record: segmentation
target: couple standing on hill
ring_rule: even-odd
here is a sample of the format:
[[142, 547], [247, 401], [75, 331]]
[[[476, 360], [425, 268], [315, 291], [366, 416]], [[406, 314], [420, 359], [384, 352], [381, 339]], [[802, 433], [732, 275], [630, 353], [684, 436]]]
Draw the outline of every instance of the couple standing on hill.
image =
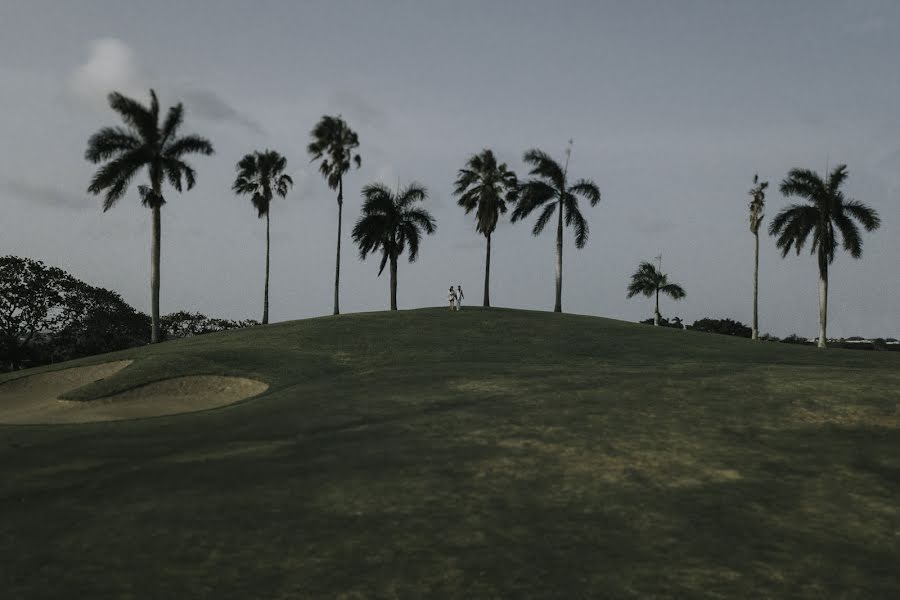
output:
[[464, 297], [462, 289], [460, 285], [458, 285], [456, 291], [451, 284], [449, 289], [448, 297], [449, 303], [449, 307], [451, 311], [456, 310], [460, 310], [462, 301]]

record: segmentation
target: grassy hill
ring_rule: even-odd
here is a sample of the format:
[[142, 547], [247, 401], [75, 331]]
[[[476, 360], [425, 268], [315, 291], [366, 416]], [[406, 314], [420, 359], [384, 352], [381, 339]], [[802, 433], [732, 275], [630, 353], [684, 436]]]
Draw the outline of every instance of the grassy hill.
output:
[[270, 384], [261, 396], [226, 408], [175, 416], [97, 424], [0, 427], [0, 588], [6, 598], [287, 598], [532, 597], [863, 598], [900, 597], [900, 355], [816, 349], [644, 326], [591, 317], [522, 311], [465, 309], [458, 313], [437, 309], [320, 318], [202, 336], [36, 370], [127, 359], [136, 361], [122, 372], [72, 394], [85, 401], [163, 378], [193, 374], [240, 375]]

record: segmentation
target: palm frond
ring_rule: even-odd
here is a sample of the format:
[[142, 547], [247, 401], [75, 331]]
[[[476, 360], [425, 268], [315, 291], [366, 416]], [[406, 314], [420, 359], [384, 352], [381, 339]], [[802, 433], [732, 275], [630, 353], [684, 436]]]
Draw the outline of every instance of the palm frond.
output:
[[147, 157], [141, 148], [127, 152], [109, 161], [99, 168], [92, 178], [87, 191], [93, 194], [99, 194], [106, 191], [106, 196], [104, 204], [104, 212], [108, 210], [123, 196], [129, 183], [137, 172], [148, 162]]
[[786, 196], [797, 196], [816, 203], [822, 202], [827, 195], [825, 185], [819, 176], [815, 172], [808, 169], [800, 169], [796, 168], [789, 171], [788, 175], [782, 182], [780, 188], [781, 193]]
[[576, 247], [581, 250], [585, 245], [589, 236], [589, 228], [587, 223], [576, 204], [572, 208], [570, 213], [571, 217], [571, 221], [574, 225]]
[[147, 108], [135, 100], [127, 97], [117, 92], [113, 92], [108, 95], [108, 101], [111, 108], [118, 113], [124, 122], [136, 130], [145, 143], [154, 143], [158, 140], [157, 118], [153, 113], [154, 104], [158, 113], [158, 104], [154, 90], [150, 89], [151, 99], [151, 107]]
[[591, 206], [595, 206], [601, 200], [601, 195], [598, 186], [593, 181], [585, 179], [580, 179], [568, 189], [569, 193], [581, 196], [590, 202]]
[[537, 236], [542, 232], [546, 225], [552, 217], [557, 207], [557, 202], [549, 202], [545, 207], [538, 219], [535, 223], [532, 230], [532, 235]]
[[141, 139], [133, 132], [121, 127], [105, 127], [92, 135], [88, 141], [88, 146], [85, 152], [85, 159], [94, 164], [104, 161], [129, 151], [134, 150], [142, 145]]
[[527, 217], [535, 208], [555, 199], [558, 191], [545, 182], [537, 180], [531, 180], [522, 185], [519, 190], [519, 198], [511, 216], [511, 221], [516, 222], [521, 219]]
[[659, 288], [659, 291], [667, 295], [676, 300], [682, 299], [686, 296], [686, 292], [684, 290], [680, 285], [673, 283], [667, 283]]
[[872, 231], [876, 229], [880, 226], [881, 222], [878, 212], [861, 202], [854, 200], [849, 200], [843, 203], [842, 211], [862, 224], [866, 231]]
[[183, 123], [184, 109], [182, 104], [178, 103], [170, 108], [162, 128], [162, 143], [164, 144], [169, 140], [175, 138], [178, 130]]
[[532, 176], [542, 177], [558, 189], [563, 189], [565, 185], [565, 178], [563, 168], [551, 157], [546, 153], [538, 149], [532, 149], [525, 152], [523, 157], [523, 161], [533, 166], [530, 172]]
[[843, 244], [843, 248], [850, 253], [853, 258], [858, 259], [862, 256], [862, 243], [860, 231], [856, 224], [845, 214], [839, 214], [834, 217], [834, 222], [841, 233]]
[[193, 134], [171, 140], [167, 143], [162, 154], [168, 158], [180, 158], [186, 154], [195, 154], [210, 155], [214, 154], [214, 149], [210, 141], [198, 135]]

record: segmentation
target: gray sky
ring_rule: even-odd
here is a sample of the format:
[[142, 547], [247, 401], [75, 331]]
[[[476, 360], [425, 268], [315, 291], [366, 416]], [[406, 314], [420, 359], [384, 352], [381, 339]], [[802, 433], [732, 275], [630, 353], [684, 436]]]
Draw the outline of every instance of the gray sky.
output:
[[[884, 1], [707, 2], [387, 1], [82, 1], [2, 0], [0, 21], [0, 252], [39, 258], [96, 285], [114, 289], [139, 310], [149, 308], [149, 211], [141, 207], [134, 189], [108, 214], [84, 191], [94, 168], [82, 159], [88, 136], [100, 127], [118, 123], [103, 99], [112, 88], [145, 99], [153, 85], [164, 107], [183, 100], [187, 111], [185, 132], [202, 133], [215, 143], [216, 156], [193, 158], [199, 185], [181, 196], [170, 190], [163, 214], [162, 311], [184, 309], [233, 318], [261, 317], [265, 232], [248, 200], [230, 193], [235, 163], [247, 152], [271, 147], [286, 155], [296, 185], [286, 199], [273, 202], [271, 312], [273, 321], [331, 314], [336, 220], [336, 200], [304, 153], [310, 130], [320, 115], [341, 113], [360, 136], [363, 167], [346, 178], [341, 301], [344, 313], [388, 308], [388, 273], [377, 279], [378, 259], [360, 262], [348, 234], [359, 214], [359, 190], [365, 183], [418, 180], [431, 191], [427, 206], [438, 220], [438, 233], [424, 241], [418, 263], [399, 265], [400, 308], [443, 305], [448, 284], [463, 284], [469, 305], [481, 303], [485, 243], [450, 195], [455, 174], [469, 155], [489, 146], [523, 176], [522, 152], [536, 146], [562, 159], [567, 139], [575, 138], [570, 174], [596, 180], [604, 198], [596, 208], [583, 207], [591, 228], [587, 247], [576, 252], [568, 229], [564, 258], [563, 310], [633, 320], [652, 315], [650, 300], [625, 298], [626, 285], [637, 264], [662, 252], [664, 270], [687, 289], [685, 301], [663, 301], [662, 314], [692, 321], [705, 316], [750, 321], [753, 239], [747, 228], [747, 194], [754, 171], [772, 182], [763, 227], [786, 202], [776, 187], [792, 166], [824, 170], [827, 160], [849, 164], [848, 193], [880, 211], [883, 227], [865, 238], [860, 262], [841, 252], [830, 273], [829, 335], [900, 335], [900, 59], [900, 2]], [[493, 305], [551, 310], [554, 296], [554, 230], [533, 238], [528, 224], [502, 224], [493, 238], [492, 297]], [[817, 267], [808, 253], [781, 260], [771, 237], [761, 237], [760, 326], [765, 333], [816, 335]]]

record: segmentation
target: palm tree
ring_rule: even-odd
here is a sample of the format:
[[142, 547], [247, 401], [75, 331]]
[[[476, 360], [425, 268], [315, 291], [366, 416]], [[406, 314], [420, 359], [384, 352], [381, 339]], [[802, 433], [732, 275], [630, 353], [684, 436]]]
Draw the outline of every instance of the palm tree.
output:
[[160, 341], [159, 295], [160, 291], [160, 251], [161, 235], [160, 212], [165, 200], [161, 190], [165, 179], [179, 194], [185, 185], [189, 191], [195, 184], [195, 170], [182, 159], [189, 154], [211, 155], [214, 151], [210, 141], [197, 135], [177, 136], [178, 130], [183, 123], [184, 113], [183, 105], [179, 103], [170, 108], [163, 123], [159, 125], [159, 104], [155, 92], [151, 89], [149, 107], [116, 92], [109, 94], [108, 99], [110, 106], [123, 120], [125, 127], [104, 127], [89, 138], [85, 158], [93, 164], [105, 162], [94, 175], [88, 188], [89, 193], [97, 195], [105, 191], [104, 212], [110, 209], [125, 194], [132, 179], [143, 167], [147, 168], [150, 186], [138, 185], [138, 191], [144, 206], [151, 209], [151, 314], [152, 318], [151, 343]]
[[753, 181], [754, 185], [751, 189], [749, 193], [752, 199], [749, 205], [749, 224], [750, 230], [755, 239], [755, 254], [753, 288], [753, 301], [752, 332], [751, 336], [753, 340], [758, 340], [758, 280], [759, 258], [759, 238], [758, 233], [761, 222], [764, 216], [763, 211], [765, 203], [765, 191], [768, 186], [768, 181], [759, 182], [758, 177], [755, 173]]
[[266, 217], [266, 250], [263, 324], [268, 324], [269, 304], [270, 230], [270, 203], [274, 194], [284, 198], [293, 183], [292, 177], [284, 173], [287, 159], [275, 151], [267, 150], [245, 155], [236, 165], [238, 175], [231, 189], [236, 193], [250, 196], [253, 206], [257, 209], [259, 218]]
[[491, 236], [495, 229], [500, 215], [506, 213], [508, 204], [515, 203], [518, 189], [517, 178], [514, 172], [508, 169], [505, 163], [498, 164], [491, 149], [485, 149], [480, 154], [471, 156], [466, 164], [466, 168], [459, 170], [455, 186], [454, 195], [459, 196], [458, 205], [465, 208], [466, 215], [476, 209], [476, 231], [484, 235], [487, 242], [483, 307], [490, 307], [489, 284], [491, 249]]
[[435, 220], [427, 211], [413, 204], [427, 199], [427, 190], [422, 186], [414, 182], [395, 194], [385, 185], [378, 183], [365, 186], [362, 191], [364, 199], [361, 216], [353, 229], [352, 236], [359, 247], [361, 259], [365, 259], [370, 252], [381, 251], [382, 255], [378, 276], [382, 273], [386, 264], [390, 262], [390, 310], [397, 310], [397, 261], [408, 245], [410, 264], [416, 260], [418, 253], [422, 231], [430, 235], [436, 231]]
[[854, 220], [860, 223], [869, 233], [880, 226], [880, 218], [875, 210], [856, 200], [845, 197], [840, 188], [848, 176], [847, 166], [842, 164], [837, 166], [827, 177], [826, 182], [814, 171], [806, 169], [792, 169], [781, 183], [780, 190], [784, 196], [799, 196], [810, 204], [791, 204], [780, 211], [769, 226], [769, 234], [778, 236], [776, 244], [782, 251], [783, 259], [793, 247], [799, 254], [808, 237], [812, 233], [811, 253], [816, 253], [819, 271], [819, 348], [826, 348], [828, 266], [833, 262], [838, 245], [836, 230], [840, 231], [843, 247], [855, 260], [862, 256], [862, 242], [859, 229]]
[[536, 236], [541, 233], [558, 207], [558, 215], [556, 249], [556, 295], [554, 312], [561, 312], [563, 225], [563, 216], [566, 224], [574, 227], [576, 248], [581, 249], [586, 244], [589, 232], [588, 224], [579, 209], [576, 195], [588, 200], [591, 206], [595, 206], [600, 200], [600, 191], [593, 181], [584, 179], [578, 180], [570, 186], [567, 179], [567, 169], [572, 143], [566, 151], [566, 166], [561, 166], [548, 155], [537, 149], [528, 150], [525, 154], [523, 160], [532, 166], [530, 173], [534, 178], [528, 181], [520, 187], [518, 203], [512, 213], [511, 221], [515, 222], [526, 217], [539, 206], [544, 207], [531, 232]]
[[359, 146], [358, 135], [349, 128], [340, 115], [336, 117], [326, 115], [322, 117], [311, 132], [312, 141], [307, 145], [307, 151], [312, 157], [311, 161], [320, 160], [319, 170], [332, 190], [337, 189], [338, 223], [333, 314], [339, 314], [339, 294], [341, 231], [343, 196], [343, 177], [354, 163], [358, 169], [361, 165], [361, 158], [359, 154], [354, 154], [354, 149]]
[[679, 300], [687, 296], [684, 290], [678, 283], [669, 283], [667, 274], [663, 273], [653, 264], [645, 261], [640, 263], [638, 270], [632, 276], [632, 280], [628, 287], [627, 297], [631, 298], [639, 294], [649, 297], [655, 295], [656, 299], [654, 318], [654, 325], [658, 327], [661, 316], [659, 309], [659, 296], [660, 292], [668, 295], [675, 300]]

